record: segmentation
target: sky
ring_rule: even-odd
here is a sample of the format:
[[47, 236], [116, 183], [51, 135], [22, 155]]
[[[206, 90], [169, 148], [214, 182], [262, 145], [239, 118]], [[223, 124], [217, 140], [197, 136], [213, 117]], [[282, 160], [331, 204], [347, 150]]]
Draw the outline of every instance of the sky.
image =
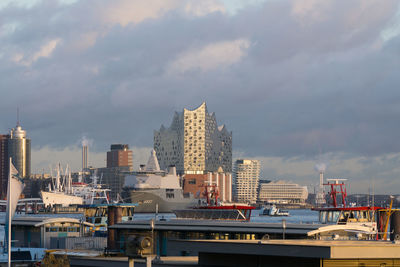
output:
[[210, 112], [215, 112], [218, 124], [224, 124], [233, 134], [233, 158], [248, 158], [261, 160], [262, 179], [291, 181], [312, 187], [320, 180], [315, 164], [326, 164], [326, 178], [347, 178], [352, 193], [366, 193], [372, 189], [375, 193], [400, 194], [400, 74], [400, 3], [396, 0], [323, 0], [202, 0], [112, 0], [41, 0], [19, 1], [0, 1], [0, 133], [7, 133], [16, 123], [17, 106], [20, 111], [20, 121], [32, 142], [32, 171], [37, 173], [48, 172], [49, 164], [70, 164], [75, 171], [81, 167], [80, 145], [83, 139], [90, 143], [89, 164], [96, 167], [105, 166], [105, 154], [111, 143], [128, 143], [134, 152], [134, 167], [146, 162], [153, 144], [153, 131], [171, 123], [174, 112], [196, 108], [205, 100]]

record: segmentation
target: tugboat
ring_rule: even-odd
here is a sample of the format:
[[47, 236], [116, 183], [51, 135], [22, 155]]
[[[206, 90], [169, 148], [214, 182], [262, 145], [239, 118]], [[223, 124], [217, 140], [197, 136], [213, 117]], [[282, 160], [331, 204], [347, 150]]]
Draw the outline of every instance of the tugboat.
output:
[[[388, 210], [382, 207], [372, 206], [346, 207], [346, 201], [347, 193], [345, 188], [344, 179], [328, 179], [328, 183], [323, 185], [331, 187], [330, 195], [332, 200], [332, 207], [312, 208], [319, 212], [319, 219], [320, 223], [328, 225], [306, 233], [311, 237], [322, 240], [370, 240], [377, 239], [379, 235], [378, 228], [379, 214]], [[341, 195], [341, 204], [339, 207], [337, 200], [337, 195]], [[383, 223], [379, 223], [382, 229]]]

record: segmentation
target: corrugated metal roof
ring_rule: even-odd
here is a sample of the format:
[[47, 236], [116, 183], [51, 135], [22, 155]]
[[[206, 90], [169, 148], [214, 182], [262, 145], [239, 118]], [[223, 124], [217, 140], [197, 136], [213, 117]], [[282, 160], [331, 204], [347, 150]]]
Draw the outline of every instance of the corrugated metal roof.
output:
[[[155, 221], [154, 230], [165, 231], [190, 231], [213, 232], [223, 232], [246, 233], [282, 233], [283, 228], [281, 223], [264, 223], [242, 222], [203, 220], [173, 220], [169, 221]], [[114, 229], [148, 230], [151, 230], [151, 220], [146, 220], [144, 221], [136, 221], [124, 222], [108, 227]], [[294, 224], [286, 223], [285, 233], [290, 234], [305, 234], [309, 231], [314, 230], [322, 226], [319, 224]]]

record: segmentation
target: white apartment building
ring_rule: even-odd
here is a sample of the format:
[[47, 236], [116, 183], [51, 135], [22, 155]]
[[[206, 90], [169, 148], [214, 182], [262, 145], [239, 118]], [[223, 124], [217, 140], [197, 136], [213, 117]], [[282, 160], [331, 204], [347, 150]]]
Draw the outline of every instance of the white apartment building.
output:
[[263, 202], [274, 203], [286, 204], [299, 203], [304, 203], [308, 196], [308, 191], [306, 186], [301, 186], [297, 184], [290, 182], [283, 181], [279, 180], [280, 181], [274, 181], [266, 183], [260, 183], [259, 196], [259, 201]]
[[259, 180], [260, 172], [260, 160], [254, 160], [238, 159], [235, 163], [233, 173], [233, 181], [235, 197], [238, 202], [249, 203], [256, 203], [258, 195]]
[[217, 126], [216, 118], [214, 113], [208, 114], [206, 103], [204, 101], [199, 107], [193, 110], [184, 109], [181, 113], [175, 113], [171, 126], [167, 129], [162, 125], [159, 131], [154, 131], [154, 146], [161, 169], [165, 169], [172, 165], [175, 165], [178, 173], [193, 174], [201, 174], [209, 172], [217, 172], [221, 166], [223, 171], [228, 173], [232, 171], [232, 132], [228, 132], [225, 126]]

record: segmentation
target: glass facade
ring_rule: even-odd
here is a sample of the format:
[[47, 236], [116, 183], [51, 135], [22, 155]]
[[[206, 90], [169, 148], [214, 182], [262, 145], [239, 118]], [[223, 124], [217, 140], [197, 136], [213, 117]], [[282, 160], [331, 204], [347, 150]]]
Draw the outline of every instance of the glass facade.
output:
[[8, 156], [12, 158], [12, 162], [15, 168], [18, 170], [20, 177], [24, 178], [30, 176], [31, 168], [31, 143], [30, 139], [26, 139], [25, 133], [18, 124], [17, 127], [11, 130], [10, 138], [8, 141]]

